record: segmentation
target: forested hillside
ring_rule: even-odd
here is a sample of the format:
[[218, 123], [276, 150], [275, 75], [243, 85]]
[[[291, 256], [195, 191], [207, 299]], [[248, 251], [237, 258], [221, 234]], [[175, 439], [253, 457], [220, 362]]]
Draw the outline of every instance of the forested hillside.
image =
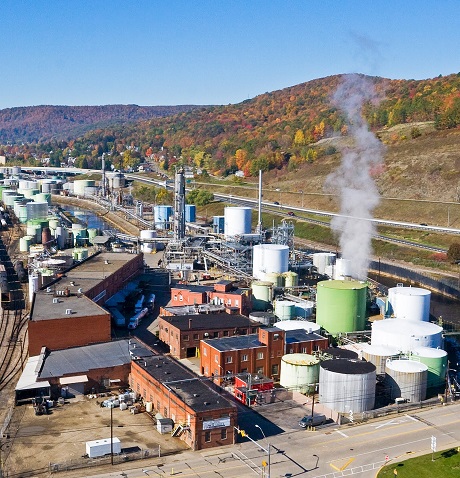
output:
[[[100, 127], [72, 140], [21, 145], [4, 146], [2, 152], [15, 161], [36, 161], [49, 156], [52, 164], [65, 163], [70, 158], [80, 167], [100, 167], [102, 153], [117, 167], [134, 166], [146, 158], [158, 161], [165, 170], [177, 162], [203, 169], [212, 174], [225, 175], [242, 169], [246, 176], [253, 175], [260, 169], [267, 171], [285, 167], [292, 171], [304, 163], [313, 163], [326, 156], [337, 153], [333, 143], [324, 140], [333, 137], [347, 137], [348, 130], [347, 119], [333, 100], [333, 96], [344, 76], [335, 75], [264, 94], [235, 105], [202, 107], [183, 112], [176, 115], [128, 124]], [[372, 130], [386, 143], [395, 143], [424, 135], [424, 129], [417, 124], [401, 133], [393, 129], [397, 125], [413, 123], [431, 122], [437, 130], [455, 129], [460, 123], [460, 73], [427, 80], [391, 80], [378, 77], [366, 77], [374, 86], [375, 98], [364, 105], [363, 114]], [[143, 109], [139, 107], [114, 107], [131, 120]], [[24, 138], [29, 128], [27, 110], [23, 110], [22, 131]], [[70, 113], [62, 121], [64, 125], [77, 121]], [[100, 119], [94, 111], [92, 122]], [[8, 121], [4, 109], [3, 124]], [[88, 107], [88, 116], [92, 109]]]
[[40, 106], [11, 108], [0, 110], [0, 144], [30, 142], [40, 142], [54, 140], [67, 140], [76, 138], [88, 131], [97, 127], [106, 127], [116, 124], [130, 123], [157, 117], [163, 117], [191, 110], [197, 106], [148, 106], [126, 105], [108, 105], [106, 106]]

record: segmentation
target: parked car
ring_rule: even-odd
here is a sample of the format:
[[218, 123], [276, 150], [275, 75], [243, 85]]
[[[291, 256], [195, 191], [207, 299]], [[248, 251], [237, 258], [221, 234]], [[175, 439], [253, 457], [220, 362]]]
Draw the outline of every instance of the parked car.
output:
[[311, 415], [307, 415], [302, 418], [299, 422], [299, 426], [303, 428], [312, 427], [314, 427], [320, 425], [324, 425], [327, 421], [327, 419], [325, 415], [321, 414], [322, 415], [316, 415], [312, 417]]
[[278, 201], [274, 201], [273, 205], [274, 204], [275, 205], [279, 205], [280, 203]]
[[290, 216], [295, 216], [295, 213], [291, 211], [290, 210], [287, 214]]

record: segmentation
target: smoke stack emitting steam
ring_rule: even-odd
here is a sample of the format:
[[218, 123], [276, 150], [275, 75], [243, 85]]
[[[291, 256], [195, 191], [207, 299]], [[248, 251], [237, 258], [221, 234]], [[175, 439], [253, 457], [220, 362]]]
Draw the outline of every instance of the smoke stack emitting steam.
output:
[[383, 146], [373, 133], [368, 130], [367, 124], [361, 114], [363, 104], [376, 98], [372, 83], [366, 77], [355, 75], [346, 75], [336, 91], [333, 100], [337, 107], [345, 112], [348, 117], [348, 136], [352, 138], [352, 145], [341, 147], [342, 159], [340, 167], [328, 177], [328, 183], [333, 184], [335, 189], [339, 189], [340, 203], [340, 216], [332, 218], [331, 227], [339, 236], [339, 243], [343, 258], [351, 261], [352, 277], [362, 280], [366, 278], [371, 252], [371, 239], [375, 231], [375, 224], [367, 220], [373, 217], [372, 212], [379, 202], [379, 196], [375, 183], [371, 176], [371, 169], [382, 162], [383, 152]]

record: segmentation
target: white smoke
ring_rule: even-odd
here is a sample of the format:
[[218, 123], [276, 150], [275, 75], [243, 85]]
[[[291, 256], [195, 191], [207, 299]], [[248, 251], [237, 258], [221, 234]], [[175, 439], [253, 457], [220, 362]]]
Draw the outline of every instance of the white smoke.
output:
[[368, 128], [367, 124], [361, 113], [364, 102], [376, 100], [372, 83], [365, 77], [357, 75], [346, 75], [336, 91], [333, 100], [337, 107], [343, 111], [348, 116], [348, 135], [352, 140], [351, 145], [340, 148], [342, 153], [342, 162], [338, 169], [328, 177], [327, 184], [338, 190], [340, 201], [340, 216], [334, 218], [331, 222], [331, 227], [339, 236], [339, 243], [343, 258], [351, 261], [352, 276], [356, 279], [362, 280], [367, 277], [368, 265], [372, 251], [371, 246], [371, 239], [376, 230], [373, 223], [367, 220], [373, 217], [373, 211], [379, 202], [379, 196], [377, 188], [371, 174], [371, 169], [382, 162], [383, 154], [383, 145]]

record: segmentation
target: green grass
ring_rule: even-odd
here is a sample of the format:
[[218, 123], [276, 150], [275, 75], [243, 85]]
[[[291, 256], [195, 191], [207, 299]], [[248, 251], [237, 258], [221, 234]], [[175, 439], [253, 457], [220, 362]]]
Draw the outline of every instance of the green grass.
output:
[[453, 448], [439, 452], [434, 453], [434, 461], [432, 461], [432, 453], [423, 456], [414, 458], [395, 464], [389, 464], [382, 469], [378, 474], [378, 478], [395, 478], [394, 470], [397, 470], [397, 478], [431, 478], [435, 477], [450, 478], [458, 478], [460, 475], [460, 454], [457, 448]]

